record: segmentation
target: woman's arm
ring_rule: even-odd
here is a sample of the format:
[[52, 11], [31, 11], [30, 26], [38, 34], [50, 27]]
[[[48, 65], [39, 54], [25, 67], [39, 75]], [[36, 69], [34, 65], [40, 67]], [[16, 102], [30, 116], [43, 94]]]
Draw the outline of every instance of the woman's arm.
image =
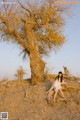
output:
[[53, 90], [54, 88], [53, 83], [52, 86], [50, 88], [47, 92], [49, 92]]
[[61, 84], [65, 84], [66, 86], [66, 83], [63, 78], [63, 82], [62, 80]]

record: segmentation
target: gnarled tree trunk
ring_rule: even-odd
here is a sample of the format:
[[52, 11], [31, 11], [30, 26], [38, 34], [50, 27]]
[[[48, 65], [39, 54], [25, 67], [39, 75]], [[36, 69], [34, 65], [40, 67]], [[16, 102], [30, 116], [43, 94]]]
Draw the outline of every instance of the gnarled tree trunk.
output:
[[44, 63], [41, 58], [38, 52], [39, 51], [33, 50], [35, 51], [31, 51], [30, 54], [30, 63], [31, 71], [32, 83], [34, 84], [44, 80]]
[[31, 30], [31, 26], [30, 28], [28, 24], [26, 25], [27, 31], [27, 35], [29, 48], [30, 58], [30, 63], [31, 73], [32, 83], [34, 84], [44, 80], [44, 70], [45, 64], [43, 60], [41, 58], [39, 50], [38, 43], [36, 39], [35, 33], [34, 32], [32, 28]]

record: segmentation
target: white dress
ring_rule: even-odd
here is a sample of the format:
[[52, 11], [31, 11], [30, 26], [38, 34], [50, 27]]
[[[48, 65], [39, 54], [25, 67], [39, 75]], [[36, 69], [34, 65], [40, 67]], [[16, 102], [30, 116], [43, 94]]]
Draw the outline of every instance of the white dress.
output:
[[62, 82], [61, 84], [60, 79], [58, 79], [60, 80], [56, 79], [53, 84], [52, 86], [55, 92], [59, 91], [62, 87], [61, 86]]
[[48, 96], [48, 100], [51, 100], [52, 98], [52, 94], [53, 96], [54, 91], [57, 92], [61, 89], [62, 89], [62, 86], [60, 85], [64, 84], [64, 80], [63, 82], [60, 82], [60, 78], [59, 81], [57, 78], [53, 83], [50, 89], [49, 88]]

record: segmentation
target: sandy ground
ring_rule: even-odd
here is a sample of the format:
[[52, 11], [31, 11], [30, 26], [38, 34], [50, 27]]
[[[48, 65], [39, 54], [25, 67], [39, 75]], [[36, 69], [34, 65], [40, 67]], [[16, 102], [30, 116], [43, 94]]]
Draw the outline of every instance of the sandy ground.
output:
[[14, 80], [15, 81], [0, 81], [0, 112], [8, 112], [9, 119], [7, 120], [80, 120], [80, 80], [76, 78], [69, 78], [65, 79], [65, 81], [67, 84], [67, 88], [64, 84], [63, 89], [64, 95], [65, 95], [67, 100], [66, 102], [62, 100], [60, 94], [57, 97], [57, 98], [56, 102], [51, 101], [50, 103], [47, 103], [46, 98], [46, 91], [48, 90], [52, 83], [52, 81], [48, 81], [48, 80], [43, 83], [39, 83], [38, 85], [32, 86], [26, 81], [22, 81], [22, 83], [18, 81]]

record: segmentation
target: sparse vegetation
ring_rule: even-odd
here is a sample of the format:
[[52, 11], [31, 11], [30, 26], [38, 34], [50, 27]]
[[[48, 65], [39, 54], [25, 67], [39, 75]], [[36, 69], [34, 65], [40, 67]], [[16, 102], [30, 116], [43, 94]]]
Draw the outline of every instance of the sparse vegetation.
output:
[[64, 70], [64, 74], [65, 76], [69, 76], [70, 74], [68, 68], [65, 66], [63, 66]]
[[22, 66], [20, 66], [20, 67], [17, 71], [15, 75], [19, 81], [22, 81], [24, 77], [24, 76], [26, 73]]

